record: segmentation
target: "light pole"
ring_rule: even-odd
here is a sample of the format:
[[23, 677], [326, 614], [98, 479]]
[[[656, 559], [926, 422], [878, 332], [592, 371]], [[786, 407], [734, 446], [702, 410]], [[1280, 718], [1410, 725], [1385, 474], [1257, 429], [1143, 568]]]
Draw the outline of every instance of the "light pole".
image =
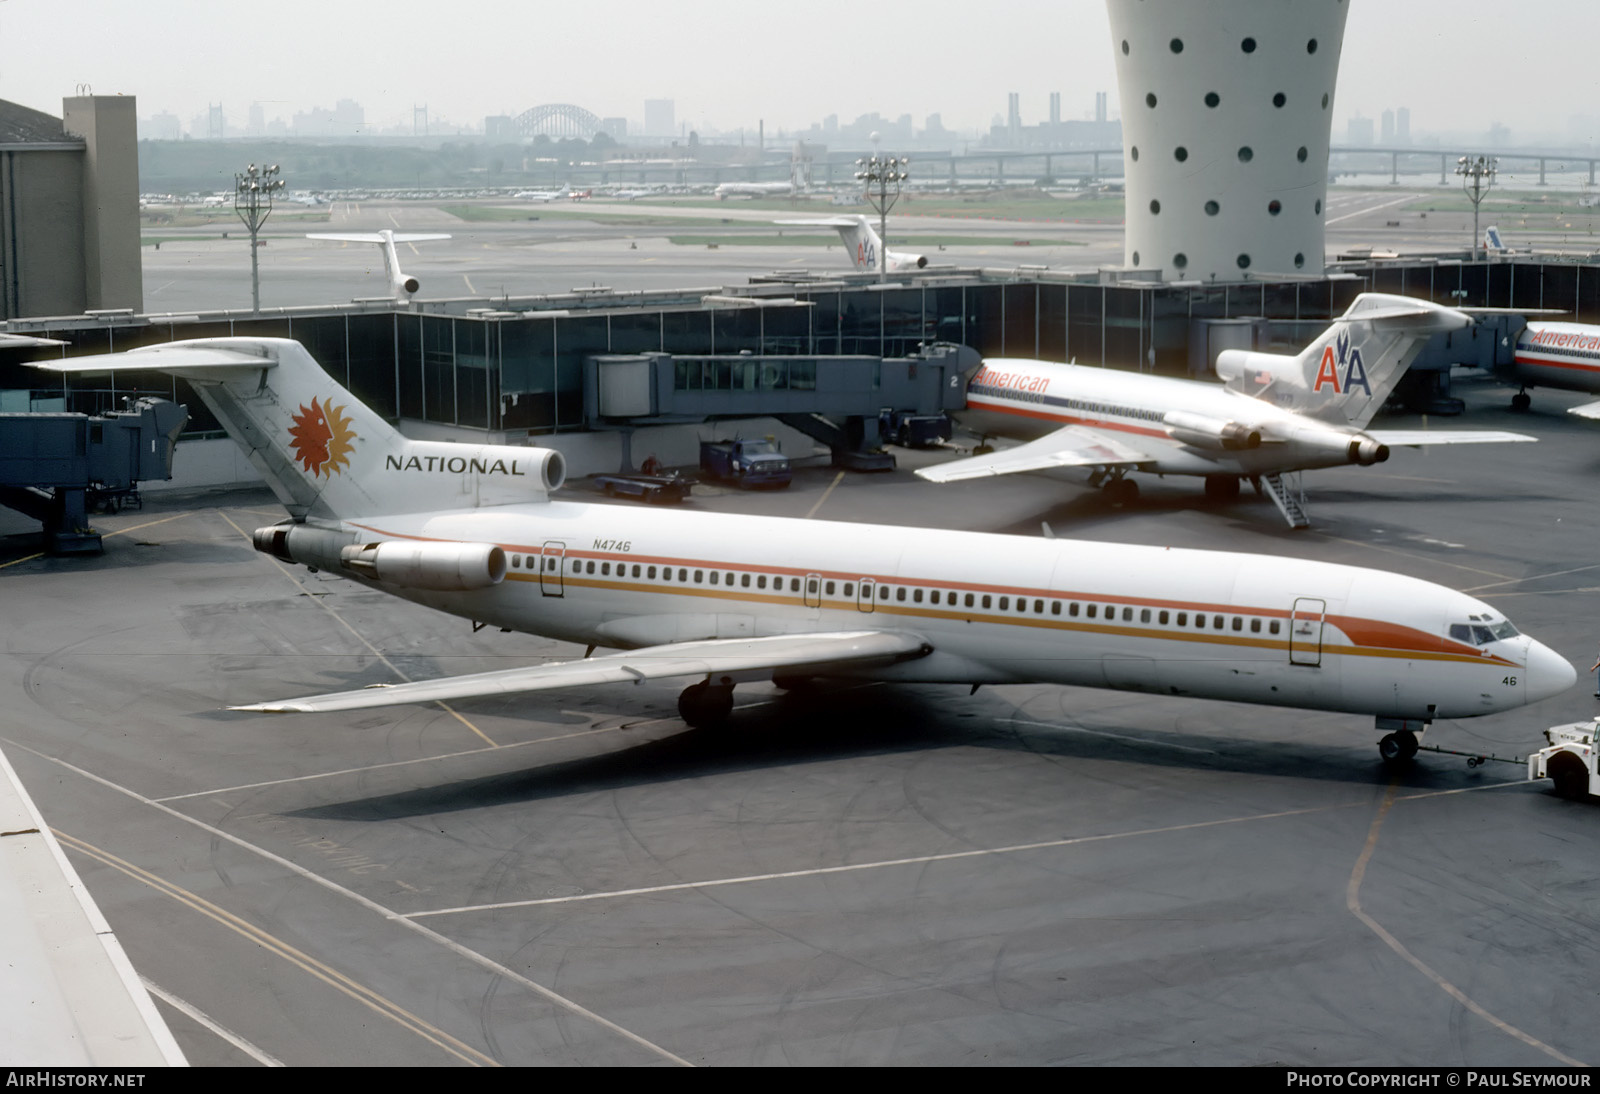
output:
[[880, 216], [879, 251], [878, 258], [880, 282], [886, 281], [887, 232], [886, 221], [887, 213], [900, 195], [901, 185], [910, 176], [902, 169], [909, 165], [909, 158], [883, 157], [875, 154], [868, 158], [857, 160], [855, 178], [866, 183], [866, 197]]
[[1475, 157], [1459, 156], [1455, 173], [1461, 177], [1464, 191], [1473, 204], [1474, 218], [1472, 241], [1472, 258], [1477, 259], [1480, 242], [1478, 230], [1479, 220], [1479, 203], [1492, 187], [1497, 168], [1498, 158], [1481, 156]]
[[272, 192], [283, 189], [285, 182], [278, 176], [279, 168], [276, 164], [261, 169], [251, 163], [245, 172], [236, 174], [235, 211], [249, 231], [252, 266], [252, 288], [253, 314], [259, 314], [258, 233], [260, 227], [272, 212]]

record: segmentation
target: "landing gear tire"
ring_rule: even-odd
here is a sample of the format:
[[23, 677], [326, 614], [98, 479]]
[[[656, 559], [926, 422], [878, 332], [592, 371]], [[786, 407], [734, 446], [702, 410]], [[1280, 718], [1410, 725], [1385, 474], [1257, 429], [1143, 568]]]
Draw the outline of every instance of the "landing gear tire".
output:
[[773, 685], [781, 690], [792, 692], [803, 693], [815, 690], [816, 684], [816, 678], [808, 676], [776, 675], [772, 679]]
[[1235, 499], [1239, 496], [1241, 487], [1239, 478], [1235, 476], [1223, 475], [1208, 475], [1205, 479], [1205, 493], [1207, 497], [1217, 500], [1230, 500]]
[[1415, 735], [1408, 731], [1400, 731], [1385, 735], [1379, 742], [1380, 755], [1385, 763], [1396, 766], [1406, 764], [1413, 760], [1419, 748], [1419, 744]]
[[986, 443], [980, 443], [973, 448], [973, 455], [976, 456], [988, 455], [994, 452], [993, 446]]
[[687, 687], [680, 695], [678, 701], [678, 711], [682, 720], [692, 728], [718, 728], [725, 725], [732, 709], [733, 699], [733, 685], [713, 685], [707, 681]]
[[1105, 497], [1113, 505], [1123, 505], [1133, 502], [1138, 498], [1140, 491], [1137, 481], [1126, 478], [1115, 478], [1105, 483], [1102, 489]]
[[1526, 411], [1531, 407], [1531, 396], [1524, 392], [1520, 392], [1512, 396], [1510, 407], [1512, 410], [1521, 412]]

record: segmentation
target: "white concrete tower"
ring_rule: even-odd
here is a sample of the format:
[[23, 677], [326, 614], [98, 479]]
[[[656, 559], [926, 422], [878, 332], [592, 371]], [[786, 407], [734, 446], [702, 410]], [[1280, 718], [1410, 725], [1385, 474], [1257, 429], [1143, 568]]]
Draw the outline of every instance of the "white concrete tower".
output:
[[1254, 0], [1107, 0], [1121, 99], [1126, 175], [1125, 265], [1142, 270], [1161, 269], [1164, 280], [1238, 280], [1253, 274], [1322, 273], [1324, 262], [1324, 204], [1335, 80], [1348, 7], [1346, 0], [1289, 0], [1271, 5]]

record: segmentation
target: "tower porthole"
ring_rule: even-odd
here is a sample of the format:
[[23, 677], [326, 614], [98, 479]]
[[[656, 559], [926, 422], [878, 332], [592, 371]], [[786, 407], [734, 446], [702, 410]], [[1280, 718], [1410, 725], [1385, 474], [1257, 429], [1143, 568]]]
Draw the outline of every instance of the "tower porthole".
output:
[[1153, 214], [1160, 214], [1160, 204], [1159, 200], [1152, 199], [1149, 204], [1150, 212]]
[[1131, 146], [1130, 153], [1133, 161], [1137, 162], [1139, 158], [1139, 151], [1137, 146]]
[[1322, 212], [1322, 203], [1321, 199], [1316, 199], [1314, 206], [1314, 214], [1320, 216]]
[[1317, 39], [1313, 38], [1308, 40], [1306, 47], [1306, 51], [1308, 54], [1315, 54], [1318, 47]]
[[1177, 162], [1184, 162], [1188, 157], [1188, 153], [1186, 147], [1180, 146], [1175, 149], [1174, 155]]
[[1244, 53], [1249, 54], [1254, 52], [1256, 48], [1256, 40], [1252, 37], [1246, 37], [1241, 42], [1241, 49]]
[[1153, 93], [1148, 93], [1145, 98], [1146, 103], [1149, 108], [1155, 108], [1157, 104], [1157, 96]]
[[1204, 206], [1205, 213], [1209, 216], [1216, 216], [1220, 210], [1220, 206], [1218, 202], [1214, 200], [1208, 200]]
[[1173, 38], [1169, 43], [1169, 47], [1172, 53], [1179, 54], [1183, 51], [1184, 46], [1182, 40], [1178, 38]]
[[1243, 146], [1238, 149], [1237, 158], [1242, 163], [1249, 163], [1253, 158], [1253, 150], [1248, 146]]
[[1205, 105], [1209, 108], [1216, 108], [1220, 102], [1220, 97], [1217, 92], [1212, 91], [1207, 93], [1204, 97]]
[[1135, 251], [1131, 255], [1132, 261], [1132, 265], [1137, 267], [1140, 263], [1140, 257], [1139, 252]]
[[1327, 110], [1329, 103], [1329, 94], [1323, 93], [1321, 101], [1321, 105], [1322, 109]]
[[1302, 163], [1306, 162], [1308, 154], [1308, 149], [1304, 146], [1300, 146], [1297, 151], [1296, 156], [1297, 160]]
[[1305, 260], [1303, 253], [1296, 253], [1293, 260], [1296, 269], [1303, 268]]
[[1129, 42], [1124, 39], [1121, 43], [1121, 51], [1125, 57], [1129, 55], [1130, 49]]
[[1173, 264], [1175, 268], [1182, 269], [1187, 266], [1188, 260], [1185, 253], [1179, 252], [1173, 255]]
[[1268, 203], [1268, 211], [1270, 216], [1277, 216], [1281, 211], [1281, 201], [1274, 199]]
[[1280, 91], [1274, 95], [1272, 101], [1275, 108], [1282, 108], [1286, 103], [1286, 95]]
[[1251, 262], [1250, 256], [1245, 253], [1240, 253], [1236, 259], [1236, 263], [1240, 269], [1246, 269], [1250, 266]]

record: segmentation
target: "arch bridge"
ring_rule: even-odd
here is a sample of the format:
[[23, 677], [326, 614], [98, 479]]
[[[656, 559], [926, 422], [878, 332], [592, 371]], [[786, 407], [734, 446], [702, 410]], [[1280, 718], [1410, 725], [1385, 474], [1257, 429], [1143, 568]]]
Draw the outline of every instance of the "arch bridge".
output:
[[535, 106], [512, 119], [512, 130], [518, 137], [531, 137], [541, 134], [557, 138], [578, 137], [586, 140], [591, 138], [602, 129], [601, 119], [590, 111], [572, 104], [559, 103]]

